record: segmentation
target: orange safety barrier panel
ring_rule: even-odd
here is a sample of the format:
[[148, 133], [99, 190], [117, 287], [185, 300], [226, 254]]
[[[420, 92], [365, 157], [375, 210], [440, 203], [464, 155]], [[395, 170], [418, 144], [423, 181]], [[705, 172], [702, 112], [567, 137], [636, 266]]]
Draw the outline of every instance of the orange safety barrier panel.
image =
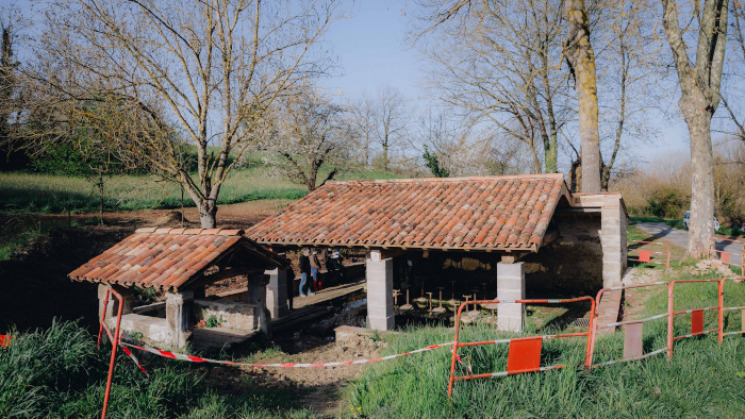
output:
[[[547, 339], [578, 337], [586, 337], [587, 341], [585, 353], [585, 367], [589, 367], [591, 360], [591, 345], [593, 322], [593, 313], [595, 313], [595, 300], [591, 297], [579, 297], [568, 299], [500, 300], [480, 300], [464, 302], [458, 308], [456, 318], [455, 340], [453, 344], [450, 375], [448, 389], [448, 399], [452, 396], [454, 382], [459, 381], [493, 377], [499, 377], [523, 373], [552, 370], [563, 368], [567, 365], [541, 366], [541, 357], [543, 341]], [[587, 332], [499, 339], [474, 342], [460, 342], [461, 316], [464, 309], [470, 306], [505, 303], [524, 304], [554, 304], [575, 303], [585, 301], [590, 303], [590, 311], [591, 315]], [[456, 363], [462, 359], [457, 352], [461, 348], [497, 344], [508, 344], [507, 367], [505, 371], [474, 374], [469, 368], [469, 374], [463, 375], [456, 375]]]
[[[103, 307], [99, 330], [97, 345], [100, 347], [102, 334], [105, 330], [112, 344], [112, 349], [103, 405], [101, 418], [105, 419], [109, 400], [117, 349], [119, 345], [120, 335], [120, 327], [123, 305], [123, 297], [110, 287], [107, 289], [103, 303]], [[106, 323], [106, 319], [107, 307], [111, 299], [112, 294], [118, 301], [118, 307], [116, 320], [116, 324], [113, 334]]]
[[[723, 284], [726, 279], [713, 279], [711, 280], [682, 280], [670, 282], [668, 288], [668, 357], [672, 358], [674, 341], [695, 336], [716, 332], [718, 333], [718, 339], [721, 344], [723, 337]], [[692, 283], [715, 283], [717, 286], [717, 306], [701, 307], [691, 309], [674, 311], [674, 292], [676, 284], [690, 284]], [[675, 336], [674, 329], [674, 320], [677, 315], [691, 314], [691, 322], [690, 333], [678, 336]], [[704, 324], [704, 312], [717, 310], [717, 327], [712, 329], [705, 329]]]
[[[719, 255], [719, 260], [724, 264], [738, 266], [744, 271], [740, 274], [745, 277], [745, 240], [733, 239], [717, 236], [710, 237], [707, 253], [708, 259], [712, 259], [712, 253]], [[723, 244], [723, 242], [728, 242], [733, 245], [734, 245], [735, 249], [730, 249], [733, 251], [726, 251], [722, 249], [718, 249], [717, 246]]]
[[[645, 353], [643, 349], [643, 337], [644, 323], [669, 317], [668, 312], [657, 314], [646, 318], [602, 323], [599, 314], [597, 311], [593, 314], [595, 319], [592, 330], [591, 352], [589, 365], [594, 368], [595, 367], [611, 365], [616, 363], [642, 359], [662, 353], [667, 352], [668, 348], [661, 348]], [[624, 333], [624, 339], [623, 358], [606, 361], [597, 364], [593, 364], [595, 356], [595, 346], [598, 330], [606, 328], [615, 328], [618, 327], [623, 327]], [[601, 289], [596, 296], [596, 310], [598, 310], [605, 296], [614, 291], [620, 292], [632, 289], [655, 287], [667, 287], [670, 285], [665, 282], [656, 282], [652, 283], [612, 287]]]
[[[635, 243], [640, 243], [661, 246], [665, 248], [665, 251], [659, 251], [643, 250], [632, 248], [628, 248], [628, 252], [634, 252], [638, 253], [638, 257], [635, 259], [629, 255], [629, 260], [636, 262], [649, 263], [665, 265], [666, 269], [669, 268], [670, 258], [670, 246], [664, 243], [650, 241], [634, 240]], [[665, 257], [664, 262], [653, 259], [653, 255], [660, 255]]]
[[[745, 335], [745, 305], [735, 306], [724, 306], [723, 304], [722, 309], [723, 314], [722, 315], [724, 318], [726, 312], [733, 311], [739, 311], [740, 315], [740, 321], [737, 330], [732, 331], [724, 330], [724, 324], [721, 331], [722, 337], [739, 334], [740, 335]], [[733, 284], [736, 283], [740, 283], [743, 281], [740, 279], [734, 279], [731, 278], [722, 280], [723, 284], [723, 293], [724, 291], [724, 286], [731, 280]]]
[[0, 335], [0, 347], [8, 347], [10, 344], [11, 339], [11, 335]]

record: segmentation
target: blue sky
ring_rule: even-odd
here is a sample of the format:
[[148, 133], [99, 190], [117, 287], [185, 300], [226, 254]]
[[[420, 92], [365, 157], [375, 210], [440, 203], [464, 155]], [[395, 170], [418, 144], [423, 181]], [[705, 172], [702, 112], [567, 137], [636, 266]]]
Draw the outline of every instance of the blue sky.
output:
[[[351, 99], [358, 97], [365, 91], [372, 94], [387, 86], [395, 87], [421, 109], [426, 108], [430, 102], [436, 103], [438, 98], [426, 90], [425, 81], [428, 61], [414, 48], [410, 48], [406, 41], [415, 5], [408, 1], [386, 0], [358, 0], [351, 8], [351, 13], [348, 18], [334, 22], [326, 36], [326, 40], [339, 67], [332, 76], [322, 80], [321, 86], [335, 93], [342, 93]], [[685, 155], [689, 148], [687, 129], [682, 119], [677, 113], [677, 96], [662, 104], [669, 116], [650, 115], [657, 127], [658, 136], [646, 142], [634, 145], [627, 160], [643, 166], [670, 155]]]

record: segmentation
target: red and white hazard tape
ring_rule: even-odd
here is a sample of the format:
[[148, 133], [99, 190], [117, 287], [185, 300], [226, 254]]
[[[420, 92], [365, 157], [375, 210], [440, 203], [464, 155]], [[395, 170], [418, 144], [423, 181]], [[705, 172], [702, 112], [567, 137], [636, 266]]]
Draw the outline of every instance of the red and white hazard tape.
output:
[[[453, 346], [453, 342], [432, 345], [408, 352], [376, 358], [323, 363], [245, 363], [222, 360], [218, 360], [183, 354], [160, 350], [152, 347], [136, 345], [124, 342], [119, 342], [123, 349], [129, 347], [152, 353], [162, 357], [179, 360], [198, 363], [212, 363], [225, 365], [250, 367], [257, 368], [299, 368], [322, 367], [332, 367], [354, 365], [390, 360], [405, 356], [429, 351], [440, 348]], [[125, 350], [133, 359], [141, 370], [145, 371], [134, 356], [130, 355], [130, 351]]]

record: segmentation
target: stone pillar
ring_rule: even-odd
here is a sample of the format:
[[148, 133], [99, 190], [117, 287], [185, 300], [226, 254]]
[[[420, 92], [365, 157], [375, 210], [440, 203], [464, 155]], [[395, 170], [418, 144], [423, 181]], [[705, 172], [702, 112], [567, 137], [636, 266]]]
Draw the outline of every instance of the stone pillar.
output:
[[[115, 285], [111, 288], [121, 295], [123, 304], [122, 311], [122, 316], [133, 312], [134, 302], [134, 292], [133, 288], [127, 288]], [[118, 312], [118, 299], [112, 294], [109, 299], [106, 309], [106, 319], [110, 319], [115, 318]], [[99, 322], [103, 313], [103, 309], [104, 301], [106, 297], [106, 293], [109, 288], [109, 285], [98, 284], [98, 296], [99, 304], [98, 315]]]
[[603, 254], [602, 260], [603, 264], [603, 287], [609, 287], [621, 285], [623, 276], [627, 266], [627, 245], [626, 232], [628, 220], [621, 199], [620, 195], [609, 195], [603, 196], [603, 205], [601, 211], [601, 225], [600, 238]]
[[393, 298], [392, 294], [393, 286], [393, 258], [387, 258], [384, 259], [379, 251], [371, 251], [366, 260], [367, 303], [368, 313], [368, 326], [373, 329], [382, 331], [393, 330], [395, 325], [395, 319], [393, 311]]
[[167, 344], [174, 349], [185, 347], [187, 339], [190, 335], [188, 310], [186, 306], [193, 298], [193, 292], [188, 291], [174, 293], [166, 292], [166, 312], [167, 334]]
[[266, 287], [266, 306], [270, 314], [272, 319], [277, 319], [287, 314], [288, 310], [287, 303], [288, 294], [290, 294], [290, 299], [292, 290], [287, 290], [287, 270], [278, 268], [277, 269], [265, 271], [265, 275], [267, 275], [269, 279]]
[[[501, 262], [497, 264], [497, 300], [516, 300], [525, 299], [525, 285], [524, 262], [508, 263]], [[517, 332], [522, 331], [525, 318], [525, 308], [524, 304], [510, 303], [499, 303], [497, 310], [497, 330], [504, 331]]]
[[247, 302], [255, 307], [254, 318], [254, 329], [263, 331], [265, 334], [270, 335], [270, 323], [271, 315], [267, 307], [267, 285], [269, 281], [269, 276], [261, 274], [257, 275], [249, 276], [248, 281], [248, 291]]

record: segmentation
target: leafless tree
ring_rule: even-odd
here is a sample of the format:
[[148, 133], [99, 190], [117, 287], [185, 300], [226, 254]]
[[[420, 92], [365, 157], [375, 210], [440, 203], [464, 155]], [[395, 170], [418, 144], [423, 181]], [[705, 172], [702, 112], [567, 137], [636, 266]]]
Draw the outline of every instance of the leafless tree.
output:
[[311, 88], [306, 88], [302, 94], [290, 96], [281, 101], [282, 108], [276, 118], [277, 131], [267, 142], [265, 150], [274, 151], [279, 155], [283, 173], [293, 182], [304, 185], [311, 192], [333, 178], [342, 169], [347, 166], [346, 157], [350, 128], [345, 109]]
[[[712, 218], [714, 213], [715, 196], [713, 154], [711, 136], [711, 120], [721, 100], [720, 89], [725, 58], [728, 15], [728, 0], [706, 0], [696, 5], [689, 19], [685, 19], [685, 26], [681, 26], [681, 18], [678, 1], [673, 0], [662, 0], [663, 12], [662, 23], [671, 49], [681, 91], [681, 95], [678, 104], [689, 130], [692, 169], [692, 184], [691, 217], [687, 253], [692, 257], [702, 257], [706, 252], [708, 241], [713, 232]], [[685, 38], [689, 30], [697, 33], [697, 42], [695, 50], [690, 50]]]
[[745, 144], [745, 115], [743, 115], [744, 108], [740, 105], [743, 102], [737, 100], [743, 95], [745, 86], [745, 71], [742, 70], [745, 68], [745, 3], [741, 0], [733, 0], [731, 10], [732, 23], [730, 28], [732, 32], [732, 63], [730, 66], [730, 82], [734, 85], [734, 89], [729, 89], [722, 93], [722, 101], [730, 121], [735, 127], [735, 136]]
[[[36, 73], [34, 77], [55, 90], [59, 101], [113, 100], [122, 105], [115, 109], [138, 114], [139, 133], [118, 142], [132, 156], [147, 161], [149, 167], [169, 178], [176, 178], [199, 208], [201, 225], [209, 229], [216, 225], [217, 199], [222, 186], [233, 166], [228, 157], [238, 161], [247, 148], [263, 134], [266, 115], [271, 106], [303, 77], [323, 70], [322, 59], [313, 48], [334, 18], [335, 0], [264, 2], [257, 0], [187, 0], [179, 2], [162, 2], [154, 0], [77, 0], [74, 5], [60, 1], [53, 3], [47, 11], [47, 31], [42, 47], [50, 62], [64, 63], [75, 76], [66, 79], [55, 73]], [[197, 150], [197, 172], [194, 176], [184, 165], [183, 153], [190, 148]], [[216, 145], [216, 153], [207, 147]]]
[[535, 0], [520, 2], [466, 1], [437, 1], [425, 2], [426, 23], [436, 25], [424, 33], [435, 35], [427, 53], [439, 67], [433, 74], [434, 87], [443, 93], [445, 102], [464, 110], [473, 125], [487, 123], [497, 128], [503, 135], [499, 135], [525, 144], [530, 151], [532, 172], [557, 172], [558, 136], [571, 113], [563, 93], [566, 85], [566, 73], [561, 72], [563, 18], [560, 0]]
[[356, 147], [361, 154], [361, 160], [364, 167], [369, 167], [373, 144], [376, 134], [376, 109], [374, 100], [365, 91], [362, 95], [354, 104], [350, 105], [352, 133], [351, 138], [354, 142]]
[[375, 109], [374, 113], [375, 119], [375, 137], [381, 149], [380, 162], [381, 167], [384, 171], [388, 170], [390, 162], [390, 152], [398, 146], [406, 138], [410, 115], [404, 98], [396, 88], [386, 87], [378, 92], [375, 104]]
[[584, 0], [565, 0], [564, 6], [566, 18], [569, 23], [569, 31], [566, 42], [566, 58], [574, 77], [577, 93], [578, 105], [579, 133], [581, 141], [581, 160], [582, 164], [581, 191], [587, 193], [597, 193], [601, 191], [601, 167], [597, 84], [595, 55], [591, 42], [590, 22]]

